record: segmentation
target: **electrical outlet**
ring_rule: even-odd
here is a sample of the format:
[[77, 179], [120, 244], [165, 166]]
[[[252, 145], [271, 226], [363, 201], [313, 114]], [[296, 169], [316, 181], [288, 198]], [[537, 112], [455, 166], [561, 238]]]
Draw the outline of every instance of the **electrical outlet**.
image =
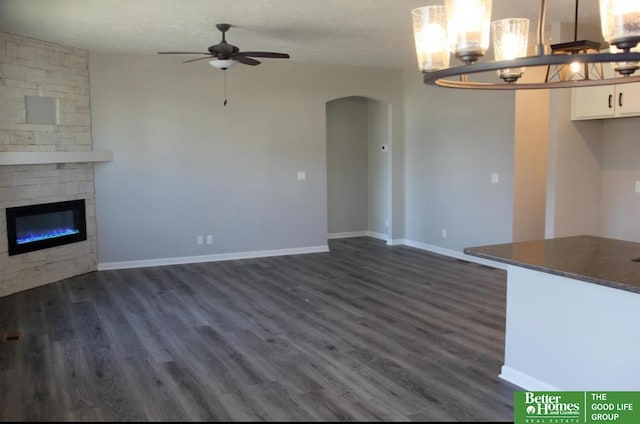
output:
[[447, 237], [447, 231], [448, 230], [444, 229], [442, 231], [442, 238], [446, 239]]
[[297, 179], [300, 180], [306, 180], [306, 172], [304, 171], [298, 171], [297, 174]]
[[636, 180], [635, 183], [635, 193], [640, 193], [640, 180]]
[[498, 184], [499, 182], [499, 174], [497, 173], [492, 173], [491, 178], [491, 182], [494, 184]]
[[213, 236], [211, 235], [207, 235], [207, 240], [206, 240], [208, 245], [214, 244], [213, 243]]
[[203, 237], [202, 235], [198, 235], [197, 238], [197, 243], [198, 245], [202, 245], [203, 243]]

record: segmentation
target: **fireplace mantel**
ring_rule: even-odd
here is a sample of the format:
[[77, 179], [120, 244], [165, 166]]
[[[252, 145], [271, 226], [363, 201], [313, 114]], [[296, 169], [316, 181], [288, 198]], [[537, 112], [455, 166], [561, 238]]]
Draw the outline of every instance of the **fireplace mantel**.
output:
[[21, 165], [42, 164], [65, 163], [94, 162], [105, 162], [112, 161], [114, 156], [112, 151], [57, 151], [55, 152], [0, 152], [0, 165]]

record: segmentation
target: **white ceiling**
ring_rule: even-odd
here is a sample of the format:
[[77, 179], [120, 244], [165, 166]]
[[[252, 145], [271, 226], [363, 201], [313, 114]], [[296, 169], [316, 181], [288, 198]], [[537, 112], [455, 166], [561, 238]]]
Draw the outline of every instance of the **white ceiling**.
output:
[[[442, 4], [442, 0], [0, 0], [0, 31], [7, 32], [94, 51], [123, 52], [154, 54], [158, 51], [205, 51], [210, 45], [217, 44], [221, 38], [215, 23], [229, 23], [234, 25], [227, 34], [227, 41], [245, 51], [270, 51], [290, 53], [291, 61], [376, 66], [412, 66], [415, 62], [411, 17], [410, 12], [414, 8], [430, 4]], [[508, 17], [529, 17], [535, 29], [540, 5], [539, 0], [493, 0], [493, 20]], [[548, 0], [547, 22], [574, 22], [575, 0]], [[580, 21], [598, 21], [598, 0], [583, 0], [580, 4]], [[186, 60], [195, 56], [179, 57]]]

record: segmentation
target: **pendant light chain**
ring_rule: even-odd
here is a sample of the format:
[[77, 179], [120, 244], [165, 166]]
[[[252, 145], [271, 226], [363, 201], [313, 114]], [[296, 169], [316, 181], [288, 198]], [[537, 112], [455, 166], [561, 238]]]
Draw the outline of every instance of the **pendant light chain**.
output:
[[227, 100], [227, 85], [226, 72], [223, 71], [224, 87], [224, 101], [223, 105], [226, 107], [228, 101]]
[[578, 41], [578, 14], [579, 4], [579, 0], [576, 0], [575, 5], [575, 10], [574, 29], [574, 41]]

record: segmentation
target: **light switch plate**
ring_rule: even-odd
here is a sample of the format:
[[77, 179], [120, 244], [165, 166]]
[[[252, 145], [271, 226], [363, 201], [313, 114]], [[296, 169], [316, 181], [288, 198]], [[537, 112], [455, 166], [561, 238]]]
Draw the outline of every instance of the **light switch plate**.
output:
[[297, 179], [300, 180], [306, 180], [306, 172], [304, 171], [298, 171], [297, 175]]
[[640, 180], [636, 180], [635, 183], [635, 191], [636, 193], [640, 193]]
[[499, 182], [499, 174], [497, 173], [492, 173], [491, 178], [491, 182], [494, 184], [498, 184]]

